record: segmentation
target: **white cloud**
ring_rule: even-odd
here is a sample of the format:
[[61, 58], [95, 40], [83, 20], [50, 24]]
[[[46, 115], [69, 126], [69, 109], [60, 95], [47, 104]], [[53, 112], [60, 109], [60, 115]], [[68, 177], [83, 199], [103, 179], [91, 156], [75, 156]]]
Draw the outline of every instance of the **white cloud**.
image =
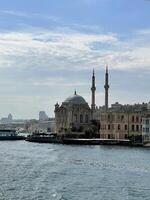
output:
[[150, 63], [150, 41], [148, 44], [146, 35], [144, 38], [139, 34], [135, 34], [136, 37], [134, 39], [130, 39], [122, 40], [118, 35], [110, 33], [106, 34], [90, 34], [82, 33], [72, 30], [65, 32], [65, 30], [60, 32], [58, 31], [38, 30], [34, 30], [27, 32], [12, 32], [0, 33], [0, 68], [7, 67], [20, 67], [28, 68], [32, 67], [36, 68], [47, 68], [51, 70], [63, 69], [66, 70], [79, 70], [103, 67], [107, 62], [111, 68], [116, 69], [128, 70], [131, 69], [149, 69]]
[[71, 33], [60, 33], [52, 31], [41, 31], [43, 32], [21, 33], [16, 32], [6, 33], [0, 33], [0, 61], [1, 59], [0, 67], [29, 67], [33, 66], [42, 67], [48, 67], [51, 69], [67, 69], [68, 67], [74, 69], [79, 69], [81, 66], [85, 68], [86, 67], [92, 66], [93, 61], [95, 56], [99, 53], [90, 49], [90, 44], [96, 42], [111, 44], [114, 44], [118, 39], [113, 35], [107, 34], [109, 35], [92, 35], [79, 33], [75, 32]]
[[29, 13], [16, 11], [8, 10], [0, 10], [0, 14], [4, 14], [12, 16], [25, 18], [30, 19], [37, 19], [50, 20], [55, 22], [55, 21], [59, 20], [59, 17], [47, 15], [36, 13]]

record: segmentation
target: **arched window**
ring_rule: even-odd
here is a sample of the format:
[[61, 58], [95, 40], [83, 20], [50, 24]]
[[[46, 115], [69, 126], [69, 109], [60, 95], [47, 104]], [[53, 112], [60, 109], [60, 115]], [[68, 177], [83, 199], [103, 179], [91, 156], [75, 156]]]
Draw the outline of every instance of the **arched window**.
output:
[[132, 121], [134, 124], [134, 116], [132, 116]]
[[139, 116], [136, 116], [136, 122], [139, 122]]
[[126, 123], [125, 128], [126, 131], [128, 129], [128, 125]]
[[136, 126], [132, 125], [132, 131], [135, 131], [135, 127]]
[[80, 123], [83, 123], [83, 115], [81, 113], [80, 118]]
[[88, 119], [89, 121], [88, 116], [86, 113], [85, 118], [85, 123], [88, 123]]
[[120, 124], [118, 124], [118, 130], [122, 129], [121, 128]]

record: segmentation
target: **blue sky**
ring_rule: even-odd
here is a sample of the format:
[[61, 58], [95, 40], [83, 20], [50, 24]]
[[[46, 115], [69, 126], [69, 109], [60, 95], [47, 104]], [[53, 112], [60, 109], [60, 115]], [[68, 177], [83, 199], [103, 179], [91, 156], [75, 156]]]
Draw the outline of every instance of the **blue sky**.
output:
[[92, 69], [95, 68], [96, 72], [96, 82], [97, 86], [96, 101], [98, 106], [103, 105], [104, 101], [104, 75], [105, 65], [108, 64], [110, 72], [110, 104], [118, 101], [125, 104], [128, 103], [148, 102], [150, 90], [150, 30], [150, 1], [146, 0], [53, 0], [0, 0], [0, 92], [1, 96], [0, 101], [1, 108], [0, 117], [5, 116], [10, 112], [17, 118], [37, 118], [39, 110], [45, 110], [49, 116], [54, 116], [54, 105], [57, 101], [60, 103], [66, 98], [73, 93], [74, 89], [81, 95], [91, 104], [91, 79]]

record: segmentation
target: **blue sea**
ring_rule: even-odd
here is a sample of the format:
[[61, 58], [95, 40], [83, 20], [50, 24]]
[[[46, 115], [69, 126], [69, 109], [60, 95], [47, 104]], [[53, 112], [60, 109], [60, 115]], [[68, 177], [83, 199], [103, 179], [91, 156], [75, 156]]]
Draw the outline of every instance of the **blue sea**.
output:
[[47, 144], [29, 143], [25, 141], [0, 141], [0, 200], [85, 200], [150, 200], [150, 149], [113, 146], [75, 146], [52, 144]]

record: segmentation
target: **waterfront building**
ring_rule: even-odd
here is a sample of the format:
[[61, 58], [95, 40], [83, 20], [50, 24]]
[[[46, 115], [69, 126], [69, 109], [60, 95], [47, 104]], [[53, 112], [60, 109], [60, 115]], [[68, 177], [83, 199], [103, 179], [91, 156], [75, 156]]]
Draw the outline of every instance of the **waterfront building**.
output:
[[59, 133], [64, 133], [70, 131], [78, 132], [82, 132], [84, 128], [88, 125], [92, 118], [92, 114], [91, 109], [88, 104], [83, 97], [77, 94], [75, 90], [75, 94], [69, 97], [60, 105], [57, 103], [55, 106], [55, 116], [56, 132]]
[[101, 112], [100, 117], [100, 122], [101, 126], [100, 131], [100, 138], [109, 139], [126, 139], [135, 136], [142, 135], [142, 116], [145, 111], [146, 113], [145, 107], [146, 109], [146, 104], [132, 105], [122, 105], [118, 103], [115, 103], [117, 104], [113, 104], [106, 112], [105, 110]]
[[150, 114], [145, 114], [142, 119], [142, 134], [143, 142], [150, 142]]

